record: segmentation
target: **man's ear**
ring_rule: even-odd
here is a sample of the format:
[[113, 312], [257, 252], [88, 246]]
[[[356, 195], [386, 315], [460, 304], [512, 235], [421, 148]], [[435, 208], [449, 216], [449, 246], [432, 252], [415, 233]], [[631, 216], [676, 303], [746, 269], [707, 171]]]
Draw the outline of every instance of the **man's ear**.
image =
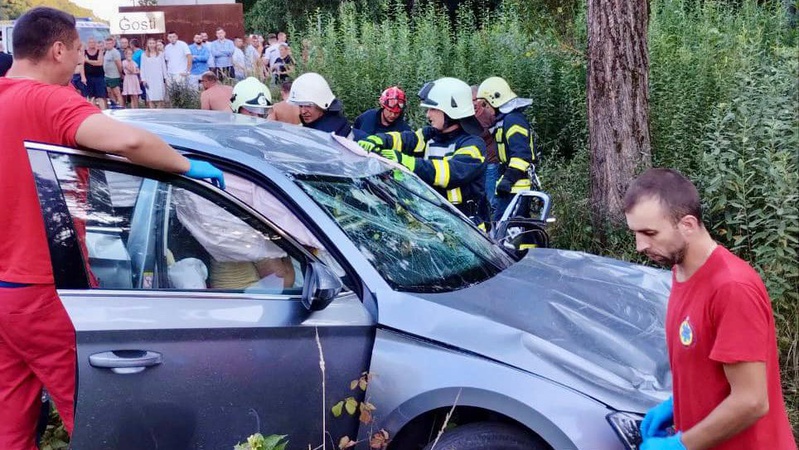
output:
[[49, 51], [52, 58], [59, 62], [63, 59], [69, 50], [66, 44], [61, 41], [54, 42]]
[[683, 235], [688, 235], [696, 233], [701, 228], [701, 224], [695, 216], [691, 215], [687, 215], [680, 219], [677, 225], [679, 229]]

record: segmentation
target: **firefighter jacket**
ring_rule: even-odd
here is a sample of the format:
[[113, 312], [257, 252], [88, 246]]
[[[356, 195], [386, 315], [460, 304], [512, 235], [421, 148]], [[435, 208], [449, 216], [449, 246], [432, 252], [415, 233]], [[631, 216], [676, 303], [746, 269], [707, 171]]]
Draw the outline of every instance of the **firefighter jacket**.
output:
[[523, 108], [518, 108], [508, 113], [499, 115], [497, 121], [492, 129], [497, 145], [497, 151], [500, 164], [500, 182], [505, 178], [512, 185], [511, 194], [531, 189], [531, 180], [536, 160], [535, 147], [535, 136], [527, 120], [522, 112]]
[[479, 225], [487, 220], [487, 207], [485, 197], [485, 166], [484, 162], [485, 152], [485, 143], [480, 137], [471, 135], [460, 128], [448, 133], [442, 133], [431, 127], [425, 127], [416, 131], [394, 132], [378, 134], [386, 147], [415, 157], [414, 173], [434, 188], [451, 203]]
[[339, 136], [348, 138], [352, 138], [352, 129], [348, 121], [342, 111], [342, 105], [337, 98], [331, 106], [320, 118], [313, 122], [309, 123], [301, 123], [305, 127], [310, 128], [325, 132], [334, 133]]

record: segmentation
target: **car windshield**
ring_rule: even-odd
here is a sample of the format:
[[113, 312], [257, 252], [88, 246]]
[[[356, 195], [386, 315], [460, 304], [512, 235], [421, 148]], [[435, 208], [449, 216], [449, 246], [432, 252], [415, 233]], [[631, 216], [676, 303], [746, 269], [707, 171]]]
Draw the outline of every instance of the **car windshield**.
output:
[[461, 289], [488, 279], [513, 264], [514, 260], [463, 217], [415, 176], [397, 171], [389, 171], [360, 178], [352, 178], [312, 175], [298, 175], [296, 179], [301, 187], [331, 216], [359, 249], [394, 289], [409, 292], [443, 292]]

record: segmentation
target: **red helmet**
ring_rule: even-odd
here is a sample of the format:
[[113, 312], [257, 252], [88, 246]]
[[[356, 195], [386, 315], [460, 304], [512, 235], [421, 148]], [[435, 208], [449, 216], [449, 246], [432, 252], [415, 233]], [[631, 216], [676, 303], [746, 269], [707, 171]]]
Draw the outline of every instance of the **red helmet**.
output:
[[402, 112], [406, 105], [406, 97], [404, 91], [397, 86], [393, 86], [384, 90], [381, 95], [379, 102], [382, 107], [393, 113], [398, 114]]

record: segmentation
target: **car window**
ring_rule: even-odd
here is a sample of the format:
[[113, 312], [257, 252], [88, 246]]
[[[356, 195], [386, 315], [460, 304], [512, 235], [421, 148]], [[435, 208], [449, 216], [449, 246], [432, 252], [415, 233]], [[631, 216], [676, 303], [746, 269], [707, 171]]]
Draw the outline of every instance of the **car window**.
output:
[[305, 260], [302, 251], [245, 209], [201, 184], [181, 179], [156, 179], [139, 176], [122, 168], [108, 168], [109, 164], [75, 156], [53, 154], [51, 158], [86, 261], [92, 287], [102, 289], [174, 289], [299, 295], [302, 291]]
[[296, 175], [297, 182], [334, 220], [392, 287], [398, 290], [412, 292], [443, 292], [461, 289], [494, 276], [514, 262], [510, 256], [491, 241], [430, 188], [415, 176], [398, 171], [387, 171], [379, 174], [356, 178], [309, 175]]

